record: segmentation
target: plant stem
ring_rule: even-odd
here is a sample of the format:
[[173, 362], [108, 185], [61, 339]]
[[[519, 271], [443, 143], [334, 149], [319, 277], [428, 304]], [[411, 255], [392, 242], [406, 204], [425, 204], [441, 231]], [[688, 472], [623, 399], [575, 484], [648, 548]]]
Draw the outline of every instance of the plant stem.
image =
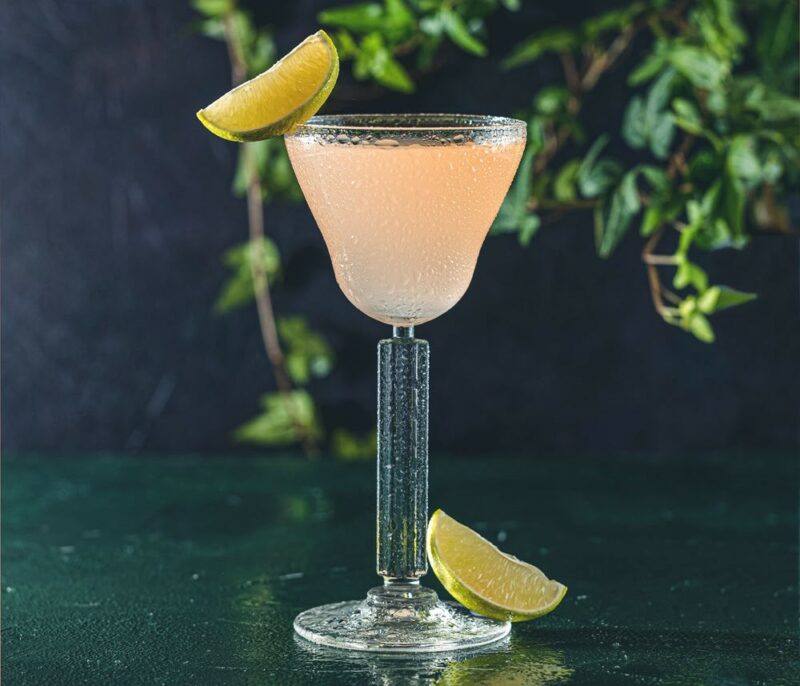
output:
[[[266, 354], [269, 360], [278, 391], [286, 398], [293, 390], [293, 385], [286, 367], [285, 358], [279, 338], [268, 278], [260, 259], [250, 259], [250, 266], [260, 330]], [[265, 231], [262, 183], [249, 144], [245, 144], [244, 153], [248, 176], [246, 192], [248, 215], [249, 238], [252, 246], [262, 244], [266, 236]], [[226, 43], [231, 67], [231, 78], [233, 86], [241, 84], [247, 77], [247, 67], [242, 47], [237, 39], [231, 19], [229, 14], [224, 21]], [[314, 441], [302, 423], [295, 415], [292, 403], [287, 401], [287, 409], [306, 453], [313, 453], [316, 448]]]
[[662, 288], [656, 264], [653, 264], [650, 260], [654, 257], [653, 253], [664, 232], [664, 227], [662, 227], [647, 240], [642, 251], [642, 259], [646, 265], [649, 286], [654, 307], [660, 316], [666, 319], [669, 313], [669, 309], [664, 305], [662, 294]]
[[612, 43], [606, 51], [602, 53], [594, 60], [590, 64], [580, 82], [581, 91], [587, 91], [592, 89], [596, 84], [603, 73], [609, 69], [630, 44], [633, 38], [638, 31], [640, 27], [630, 26], [623, 31]]
[[670, 255], [643, 254], [642, 258], [645, 263], [649, 265], [676, 265], [678, 262], [674, 256]]
[[[277, 387], [282, 392], [287, 393], [292, 390], [292, 384], [286, 370], [285, 359], [278, 336], [268, 279], [261, 263], [258, 259], [251, 259], [250, 265], [261, 334], [267, 355], [272, 367]], [[250, 149], [246, 147], [244, 152], [248, 168], [247, 200], [249, 233], [251, 244], [258, 245], [265, 239], [262, 190], [260, 181]]]
[[[291, 392], [292, 385], [285, 366], [285, 359], [278, 336], [268, 279], [259, 260], [253, 259], [250, 264], [261, 333], [266, 352], [271, 364], [278, 389], [283, 392]], [[261, 182], [249, 148], [244, 151], [248, 169], [247, 200], [250, 243], [259, 244], [265, 239], [263, 208], [263, 198]], [[227, 48], [231, 65], [231, 75], [232, 83], [235, 87], [245, 80], [247, 73], [247, 66], [239, 43], [234, 34], [232, 23], [229, 15], [224, 22]]]
[[669, 160], [666, 175], [673, 180], [679, 171], [685, 176], [688, 171], [686, 164], [686, 156], [691, 148], [695, 140], [695, 136], [691, 134], [686, 133], [679, 147]]

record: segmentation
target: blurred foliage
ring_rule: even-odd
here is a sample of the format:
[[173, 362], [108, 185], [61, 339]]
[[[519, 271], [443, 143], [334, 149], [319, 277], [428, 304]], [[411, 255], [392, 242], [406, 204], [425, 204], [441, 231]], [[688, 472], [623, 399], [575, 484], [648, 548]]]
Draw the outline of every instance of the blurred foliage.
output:
[[[275, 327], [281, 344], [280, 363], [285, 369], [276, 370], [276, 378], [283, 374], [291, 386], [263, 395], [259, 415], [235, 430], [234, 437], [238, 441], [267, 446], [301, 444], [312, 453], [326, 436], [318, 408], [307, 386], [314, 380], [326, 376], [331, 372], [334, 361], [333, 351], [323, 336], [311, 328], [305, 319], [297, 315], [277, 317], [271, 312], [265, 315]], [[276, 49], [272, 33], [267, 29], [255, 27], [249, 13], [239, 8], [235, 0], [194, 0], [193, 5], [201, 16], [197, 23], [197, 30], [209, 37], [226, 43], [234, 82], [257, 75], [272, 65], [276, 58]], [[269, 202], [276, 199], [299, 201], [302, 196], [292, 170], [282, 137], [239, 145], [237, 166], [232, 186], [235, 195], [248, 197], [248, 202]], [[251, 218], [251, 240], [226, 250], [222, 261], [230, 273], [215, 303], [215, 311], [223, 314], [253, 303], [257, 291], [277, 283], [281, 274], [281, 256], [277, 245], [267, 235], [253, 235]], [[373, 436], [360, 437], [338, 428], [330, 436], [330, 446], [334, 454], [348, 460], [365, 458], [375, 455]]]
[[[597, 254], [607, 259], [635, 227], [644, 241], [643, 257], [656, 310], [663, 319], [707, 343], [715, 340], [710, 315], [752, 300], [756, 295], [714, 283], [697, 261], [697, 251], [746, 248], [754, 231], [790, 232], [787, 197], [797, 190], [800, 171], [800, 119], [797, 3], [789, 0], [643, 0], [621, 4], [593, 17], [538, 31], [510, 50], [501, 63], [504, 69], [523, 68], [541, 59], [560, 62], [564, 78], [540, 89], [520, 116], [528, 122], [528, 142], [517, 176], [492, 228], [492, 234], [514, 234], [527, 246], [541, 228], [572, 211], [593, 211]], [[319, 13], [319, 22], [331, 29], [342, 60], [350, 64], [354, 78], [407, 94], [413, 92], [420, 78], [440, 64], [442, 50], [449, 44], [477, 58], [488, 55], [487, 20], [493, 13], [519, 10], [522, 0], [386, 0], [333, 6]], [[325, 433], [307, 384], [330, 373], [334, 356], [325, 339], [298, 316], [278, 318], [277, 325], [294, 391], [264, 395], [262, 413], [236, 431], [237, 439], [267, 445], [321, 440]], [[257, 27], [234, 0], [194, 0], [200, 32], [227, 44], [232, 64], [246, 65], [244, 76], [252, 76], [272, 65], [277, 52], [271, 31]], [[248, 194], [255, 179], [262, 201], [301, 199], [282, 138], [242, 146], [232, 190], [239, 195]], [[252, 301], [255, 272], [276, 284], [282, 264], [277, 246], [266, 237], [230, 249], [223, 258], [231, 274], [217, 300], [216, 311], [227, 312]], [[612, 68], [626, 78], [631, 94], [617, 121], [604, 122], [598, 136], [590, 137], [581, 115], [585, 101]], [[337, 428], [329, 436], [330, 449], [346, 460], [374, 455], [374, 435], [360, 437]], [[604, 154], [610, 139], [620, 139], [629, 150], [621, 160]], [[662, 283], [661, 270], [674, 269], [670, 289]], [[636, 62], [625, 57], [636, 39]], [[664, 254], [655, 252], [662, 245], [674, 246]]]
[[334, 359], [332, 350], [323, 337], [309, 328], [305, 320], [300, 316], [278, 319], [278, 330], [285, 347], [286, 362], [288, 371], [293, 381], [300, 385], [306, 384], [314, 377], [320, 378], [328, 375], [332, 368]]
[[366, 456], [371, 456], [376, 454], [377, 448], [377, 432], [374, 430], [368, 433], [364, 436], [359, 436], [345, 429], [338, 429], [333, 432], [332, 439], [332, 448], [335, 454], [342, 460], [351, 461], [361, 460]]
[[[709, 315], [752, 300], [755, 295], [712, 283], [708, 274], [696, 263], [695, 252], [746, 247], [754, 231], [790, 232], [786, 197], [797, 190], [800, 162], [800, 102], [795, 95], [798, 72], [797, 3], [786, 0], [698, 0], [694, 2], [649, 1], [614, 9], [570, 27], [548, 29], [532, 36], [513, 49], [503, 65], [512, 69], [552, 55], [563, 65], [563, 83], [543, 88], [533, 99], [531, 107], [522, 114], [529, 122], [529, 140], [521, 168], [493, 227], [493, 233], [516, 233], [524, 246], [540, 226], [574, 209], [593, 209], [597, 253], [607, 259], [635, 226], [645, 241], [643, 253], [656, 310], [667, 323], [681, 327], [705, 343], [715, 340]], [[647, 44], [637, 63], [628, 65], [627, 82], [632, 92], [619, 123], [607, 122], [604, 133], [588, 142], [580, 116], [584, 100], [604, 73], [620, 60], [634, 38]], [[603, 154], [607, 141], [618, 133], [631, 151], [623, 162]], [[659, 269], [675, 269], [670, 289], [662, 284]], [[672, 252], [656, 255], [656, 248], [669, 240], [674, 235]]]
[[409, 69], [400, 58], [418, 71], [430, 69], [441, 44], [446, 41], [471, 54], [482, 57], [487, 55], [485, 18], [501, 7], [512, 10], [519, 9], [520, 0], [384, 0], [383, 4], [371, 2], [331, 8], [320, 12], [318, 19], [324, 25], [336, 29], [334, 40], [342, 60], [351, 60], [353, 76], [359, 80], [372, 79], [381, 85], [396, 91], [410, 93], [416, 88]]
[[322, 431], [313, 399], [306, 390], [295, 390], [287, 393], [281, 392], [266, 393], [261, 399], [262, 413], [235, 430], [235, 438], [240, 441], [264, 445], [281, 445], [298, 443], [306, 439], [309, 433], [313, 438], [321, 439]]
[[265, 237], [258, 240], [254, 240], [228, 249], [223, 256], [223, 263], [232, 273], [224, 285], [215, 303], [215, 311], [221, 314], [231, 311], [252, 302], [254, 295], [254, 267], [258, 265], [269, 281], [273, 282], [280, 272], [280, 257], [276, 246], [273, 241]]

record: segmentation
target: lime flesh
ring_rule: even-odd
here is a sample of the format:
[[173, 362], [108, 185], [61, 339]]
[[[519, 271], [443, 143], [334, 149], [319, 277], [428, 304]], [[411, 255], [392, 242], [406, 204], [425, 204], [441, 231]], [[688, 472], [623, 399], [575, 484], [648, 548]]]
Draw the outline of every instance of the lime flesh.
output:
[[565, 596], [568, 588], [557, 581], [551, 580], [538, 568], [504, 553], [474, 531], [454, 520], [441, 510], [436, 510], [429, 521], [427, 540], [427, 554], [434, 572], [448, 592], [464, 606], [476, 613], [499, 620], [524, 621], [540, 617], [554, 610]]

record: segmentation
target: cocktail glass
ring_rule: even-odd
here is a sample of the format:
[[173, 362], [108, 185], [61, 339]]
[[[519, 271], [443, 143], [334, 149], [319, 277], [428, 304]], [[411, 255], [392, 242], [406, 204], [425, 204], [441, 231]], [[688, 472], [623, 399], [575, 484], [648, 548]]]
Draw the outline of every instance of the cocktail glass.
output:
[[368, 316], [392, 326], [392, 337], [378, 343], [377, 569], [384, 583], [368, 592], [367, 599], [335, 603], [303, 611], [293, 622], [297, 634], [319, 644], [348, 649], [387, 652], [425, 652], [472, 648], [506, 637], [511, 624], [474, 615], [458, 604], [441, 602], [434, 591], [418, 583], [427, 570], [426, 533], [428, 514], [428, 405], [429, 343], [414, 337], [414, 327], [446, 312], [461, 298], [471, 281], [480, 248], [515, 174], [525, 143], [525, 122], [491, 116], [407, 114], [315, 116], [285, 138], [293, 169], [327, 245], [338, 284], [351, 303]]

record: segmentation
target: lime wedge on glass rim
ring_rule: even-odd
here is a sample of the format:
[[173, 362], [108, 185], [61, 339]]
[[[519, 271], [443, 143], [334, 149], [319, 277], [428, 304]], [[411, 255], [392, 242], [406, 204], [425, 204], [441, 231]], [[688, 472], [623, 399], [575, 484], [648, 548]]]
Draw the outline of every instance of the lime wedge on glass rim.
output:
[[427, 536], [427, 554], [434, 572], [447, 591], [464, 606], [475, 613], [499, 620], [524, 621], [543, 616], [556, 608], [567, 593], [567, 587], [549, 578], [538, 568], [502, 552], [498, 548], [475, 532], [450, 517], [441, 510], [436, 510], [429, 521]]
[[238, 142], [254, 141], [285, 134], [300, 125], [316, 113], [332, 91], [339, 73], [339, 63], [337, 51], [329, 36], [322, 30], [307, 38], [268, 70], [231, 90], [197, 113], [197, 118], [213, 133], [225, 139]]

